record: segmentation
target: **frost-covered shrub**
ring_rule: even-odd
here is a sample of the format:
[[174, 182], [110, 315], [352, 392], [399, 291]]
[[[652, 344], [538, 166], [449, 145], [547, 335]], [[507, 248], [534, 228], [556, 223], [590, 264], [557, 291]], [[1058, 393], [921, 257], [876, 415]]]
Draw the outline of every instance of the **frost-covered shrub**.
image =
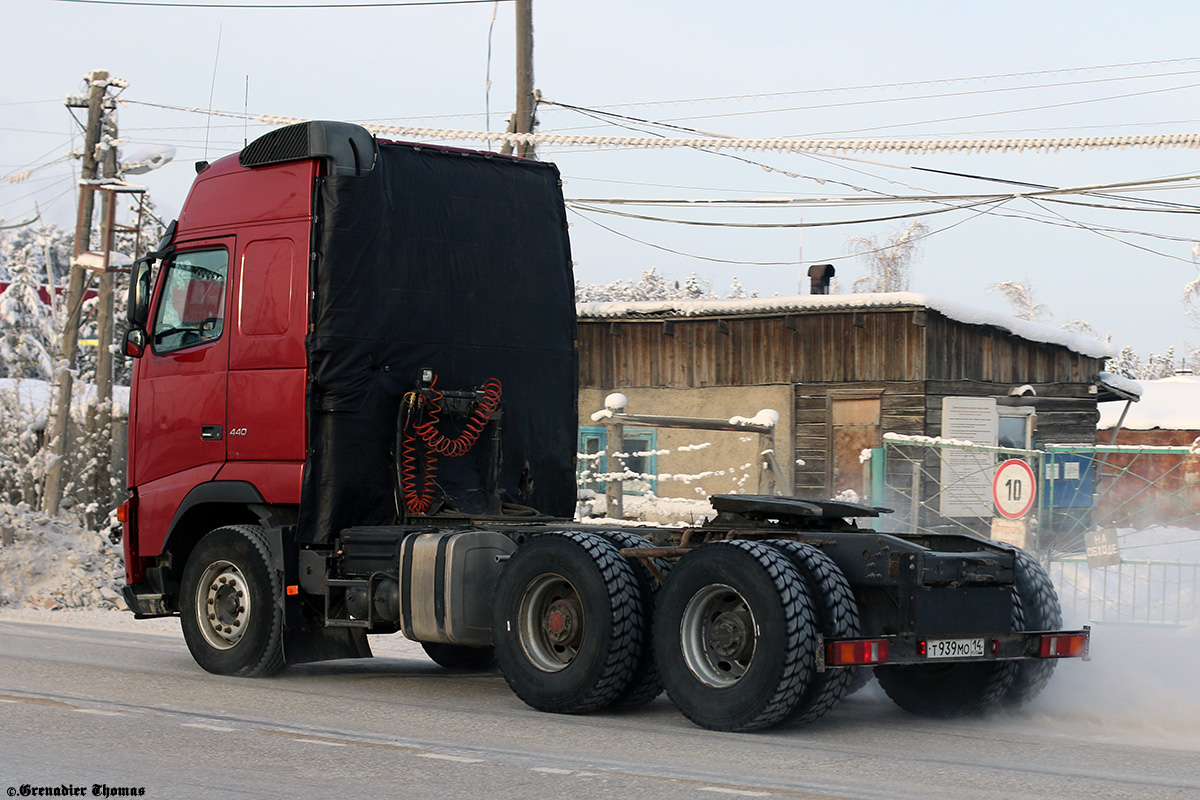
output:
[[4, 454], [0, 461], [0, 502], [14, 504], [25, 503], [36, 508], [40, 504], [45, 473], [45, 457], [41, 448], [40, 431], [44, 424], [44, 411], [38, 407], [44, 400], [44, 384], [38, 381], [0, 381], [0, 451]]

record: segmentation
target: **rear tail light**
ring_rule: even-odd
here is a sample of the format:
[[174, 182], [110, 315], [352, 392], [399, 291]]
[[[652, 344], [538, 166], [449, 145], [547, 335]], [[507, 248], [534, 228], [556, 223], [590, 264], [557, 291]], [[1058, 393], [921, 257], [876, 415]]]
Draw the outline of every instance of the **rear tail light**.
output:
[[128, 522], [129, 510], [129, 505], [127, 500], [119, 505], [116, 510], [116, 517], [118, 521], [123, 524]]
[[887, 640], [856, 640], [854, 641], [839, 641], [826, 644], [825, 662], [828, 666], [846, 666], [884, 663], [888, 661], [889, 644]]
[[1040, 637], [1039, 658], [1063, 658], [1087, 656], [1088, 635], [1084, 633], [1072, 633], [1070, 634], [1048, 634]]

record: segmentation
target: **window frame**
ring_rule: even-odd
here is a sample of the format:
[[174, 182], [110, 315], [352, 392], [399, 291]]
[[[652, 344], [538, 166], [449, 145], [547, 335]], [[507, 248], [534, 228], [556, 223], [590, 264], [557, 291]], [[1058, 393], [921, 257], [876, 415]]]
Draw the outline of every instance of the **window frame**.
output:
[[[230, 247], [224, 244], [214, 244], [172, 252], [161, 267], [162, 273], [160, 280], [161, 287], [154, 310], [153, 316], [149, 321], [147, 332], [151, 351], [157, 355], [170, 354], [218, 342], [225, 336], [225, 330], [229, 327], [228, 300], [231, 262]], [[219, 300], [219, 325], [214, 335], [206, 336], [201, 335], [198, 339], [190, 341], [182, 341], [176, 346], [165, 346], [156, 336], [167, 309], [172, 303], [169, 295], [172, 290], [170, 283], [179, 258], [202, 254], [219, 252], [225, 255], [224, 272], [221, 283], [221, 292]], [[201, 333], [203, 328], [195, 328], [196, 333]]]
[[[630, 427], [624, 429], [625, 451], [631, 452], [629, 444], [633, 441], [639, 444], [638, 450], [652, 453], [645, 457], [647, 463], [643, 474], [657, 476], [657, 455], [653, 453], [657, 448], [657, 429], [651, 428]], [[593, 461], [593, 472], [607, 473], [607, 428], [600, 426], [579, 426], [577, 438], [577, 454], [586, 454], [586, 446], [588, 439], [595, 439], [598, 443], [597, 452], [605, 451], [605, 455]], [[634, 495], [657, 494], [658, 482], [656, 477], [645, 480], [648, 487], [645, 491], [630, 490], [631, 481], [623, 481], [623, 495]], [[579, 484], [579, 488], [587, 488], [602, 494], [606, 491], [607, 481], [594, 480]], [[577, 482], [581, 478], [586, 462], [577, 458], [576, 470]]]

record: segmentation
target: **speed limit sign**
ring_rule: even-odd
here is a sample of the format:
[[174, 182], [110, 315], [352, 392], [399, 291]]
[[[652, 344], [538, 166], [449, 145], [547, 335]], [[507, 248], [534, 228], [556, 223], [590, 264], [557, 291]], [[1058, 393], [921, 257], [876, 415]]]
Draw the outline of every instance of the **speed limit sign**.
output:
[[993, 496], [996, 509], [1003, 516], [1010, 519], [1019, 519], [1029, 512], [1034, 502], [1036, 490], [1035, 475], [1032, 468], [1024, 461], [1017, 459], [1010, 459], [1000, 464], [997, 468], [993, 484]]

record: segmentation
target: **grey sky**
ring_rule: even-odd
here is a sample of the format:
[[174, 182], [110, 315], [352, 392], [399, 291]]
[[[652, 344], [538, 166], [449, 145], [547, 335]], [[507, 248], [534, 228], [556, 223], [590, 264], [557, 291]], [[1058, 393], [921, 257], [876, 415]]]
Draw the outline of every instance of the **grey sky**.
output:
[[[1194, 2], [1005, 2], [659, 2], [534, 0], [536, 85], [550, 100], [716, 132], [755, 137], [960, 138], [1151, 134], [1200, 131], [1200, 54], [1192, 43], [1200, 9]], [[10, 223], [32, 215], [35, 200], [49, 219], [68, 224], [74, 200], [67, 164], [37, 170], [25, 183], [10, 184], [3, 178], [56, 159], [71, 148], [74, 124], [61, 103], [90, 69], [105, 69], [129, 82], [119, 120], [128, 151], [151, 143], [177, 146], [177, 162], [141, 177], [166, 216], [179, 210], [199, 158], [223, 156], [268, 128], [241, 120], [156, 108], [145, 103], [208, 109], [239, 113], [248, 105], [249, 113], [478, 130], [483, 128], [490, 4], [421, 8], [263, 10], [127, 8], [32, 0], [0, 0], [7, 36], [0, 57], [6, 79], [0, 91], [0, 217]], [[1076, 223], [1183, 238], [1200, 237], [1193, 215], [1035, 205], [1017, 198], [992, 214], [958, 211], [926, 219], [932, 229], [914, 273], [912, 290], [990, 308], [1004, 307], [986, 288], [997, 281], [1028, 277], [1057, 324], [1080, 318], [1143, 354], [1200, 340], [1179, 304], [1182, 287], [1196, 276], [1188, 241], [1080, 229]], [[1188, 149], [1063, 151], [1058, 153], [863, 156], [873, 163], [784, 154], [738, 154], [777, 171], [712, 153], [546, 147], [540, 155], [560, 164], [568, 198], [750, 198], [989, 193], [1005, 185], [914, 171], [921, 167], [1060, 186], [1119, 182], [1200, 173], [1198, 153]], [[587, 283], [636, 277], [651, 265], [677, 279], [695, 271], [724, 293], [734, 276], [762, 295], [797, 292], [802, 235], [796, 230], [705, 228], [572, 213], [576, 276]], [[932, 207], [871, 205], [828, 209], [630, 209], [638, 213], [714, 221], [787, 222], [877, 217]], [[834, 259], [845, 288], [865, 267], [846, 253], [850, 235], [888, 237], [902, 222], [804, 230], [804, 263]], [[499, 129], [513, 104], [513, 6], [500, 2], [492, 42], [491, 128]], [[641, 135], [558, 107], [541, 108], [542, 130]], [[681, 257], [613, 234], [594, 222], [660, 247], [736, 262], [792, 262], [787, 267], [722, 264]], [[1200, 187], [1188, 183], [1145, 196], [1200, 205]], [[1032, 72], [1045, 74], [960, 80]]]

